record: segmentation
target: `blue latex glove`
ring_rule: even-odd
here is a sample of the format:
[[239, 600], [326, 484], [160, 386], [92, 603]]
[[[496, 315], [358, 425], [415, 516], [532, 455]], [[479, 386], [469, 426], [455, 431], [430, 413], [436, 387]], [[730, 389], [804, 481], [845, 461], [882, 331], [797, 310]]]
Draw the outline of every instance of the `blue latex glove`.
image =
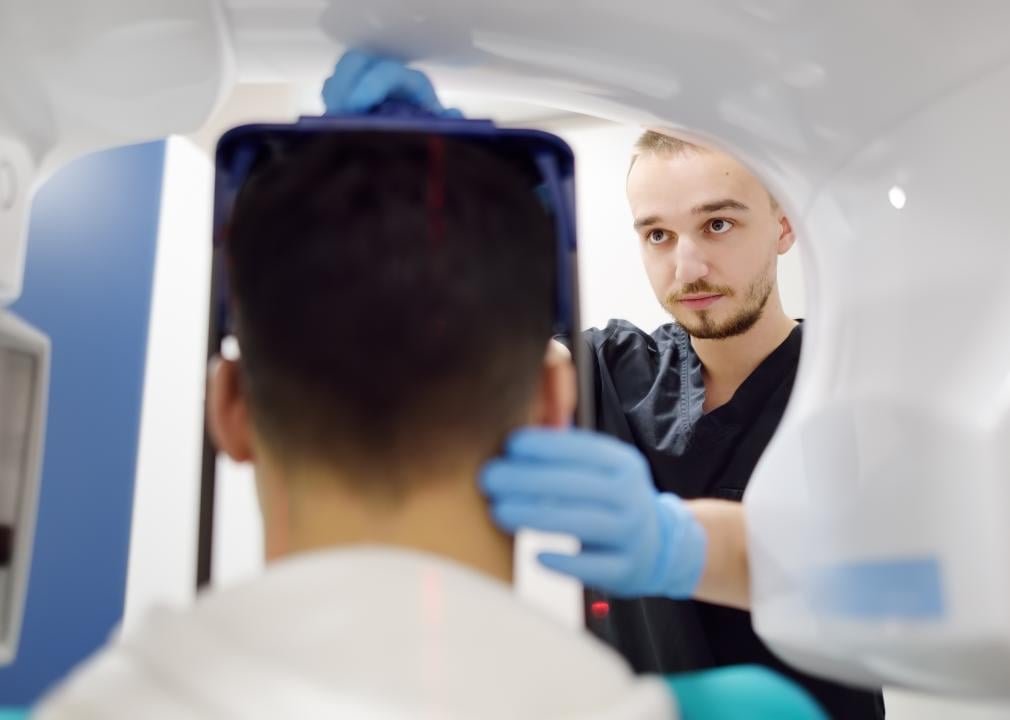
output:
[[694, 593], [702, 574], [706, 547], [705, 532], [681, 499], [674, 495], [656, 492], [647, 462], [636, 448], [601, 434], [580, 430], [548, 430], [527, 429], [516, 432], [507, 442], [505, 456], [487, 463], [481, 474], [481, 486], [491, 502], [493, 517], [500, 527], [511, 534], [523, 528], [573, 535], [582, 542], [581, 552], [574, 556], [552, 553], [541, 554], [538, 561], [552, 570], [578, 578], [583, 584], [621, 597], [656, 596], [687, 598]]
[[393, 100], [410, 103], [441, 117], [462, 118], [461, 112], [456, 109], [447, 109], [442, 106], [428, 77], [420, 71], [408, 68], [402, 62], [356, 50], [349, 50], [338, 61], [333, 73], [324, 83], [322, 93], [327, 115], [344, 115], [367, 114], [385, 101]]

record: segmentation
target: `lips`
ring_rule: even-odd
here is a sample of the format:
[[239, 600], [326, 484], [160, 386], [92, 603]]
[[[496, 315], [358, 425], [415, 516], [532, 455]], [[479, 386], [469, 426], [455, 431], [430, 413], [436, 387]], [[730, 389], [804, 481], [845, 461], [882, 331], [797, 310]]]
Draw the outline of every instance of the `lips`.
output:
[[712, 295], [694, 296], [680, 299], [678, 302], [688, 308], [694, 310], [702, 310], [708, 308], [724, 296], [719, 294]]

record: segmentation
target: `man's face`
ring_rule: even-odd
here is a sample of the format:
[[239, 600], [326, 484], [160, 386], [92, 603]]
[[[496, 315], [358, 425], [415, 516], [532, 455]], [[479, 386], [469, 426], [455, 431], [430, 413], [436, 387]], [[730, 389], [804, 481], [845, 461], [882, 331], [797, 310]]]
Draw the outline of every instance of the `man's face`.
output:
[[720, 152], [688, 150], [681, 154], [648, 154], [638, 158], [628, 178], [627, 191], [647, 275], [659, 301], [693, 337], [711, 339], [731, 337], [748, 331], [759, 319], [771, 294], [776, 290], [776, 257], [790, 248], [793, 238], [789, 226], [761, 183], [732, 158]]

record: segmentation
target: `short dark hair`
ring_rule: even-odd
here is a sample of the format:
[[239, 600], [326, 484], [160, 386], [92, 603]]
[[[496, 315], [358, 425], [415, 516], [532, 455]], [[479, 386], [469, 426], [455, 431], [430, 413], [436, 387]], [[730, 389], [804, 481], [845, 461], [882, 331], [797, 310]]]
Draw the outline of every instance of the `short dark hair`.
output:
[[255, 425], [267, 444], [287, 461], [322, 460], [360, 474], [400, 475], [412, 468], [437, 469], [493, 455], [511, 429], [523, 421], [537, 387], [553, 320], [556, 253], [552, 221], [534, 193], [528, 167], [470, 141], [420, 133], [360, 132], [319, 135], [256, 169], [237, 199], [227, 249], [231, 297], [245, 386]]

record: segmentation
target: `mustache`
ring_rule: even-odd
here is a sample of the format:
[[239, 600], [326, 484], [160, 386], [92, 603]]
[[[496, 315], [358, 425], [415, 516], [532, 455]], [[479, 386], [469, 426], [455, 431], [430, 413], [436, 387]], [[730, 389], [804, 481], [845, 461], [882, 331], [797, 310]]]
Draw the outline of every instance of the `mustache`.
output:
[[732, 297], [734, 293], [729, 287], [710, 284], [704, 281], [699, 280], [688, 284], [684, 286], [677, 291], [667, 296], [667, 302], [672, 303], [677, 302], [690, 295], [722, 295], [728, 297]]

